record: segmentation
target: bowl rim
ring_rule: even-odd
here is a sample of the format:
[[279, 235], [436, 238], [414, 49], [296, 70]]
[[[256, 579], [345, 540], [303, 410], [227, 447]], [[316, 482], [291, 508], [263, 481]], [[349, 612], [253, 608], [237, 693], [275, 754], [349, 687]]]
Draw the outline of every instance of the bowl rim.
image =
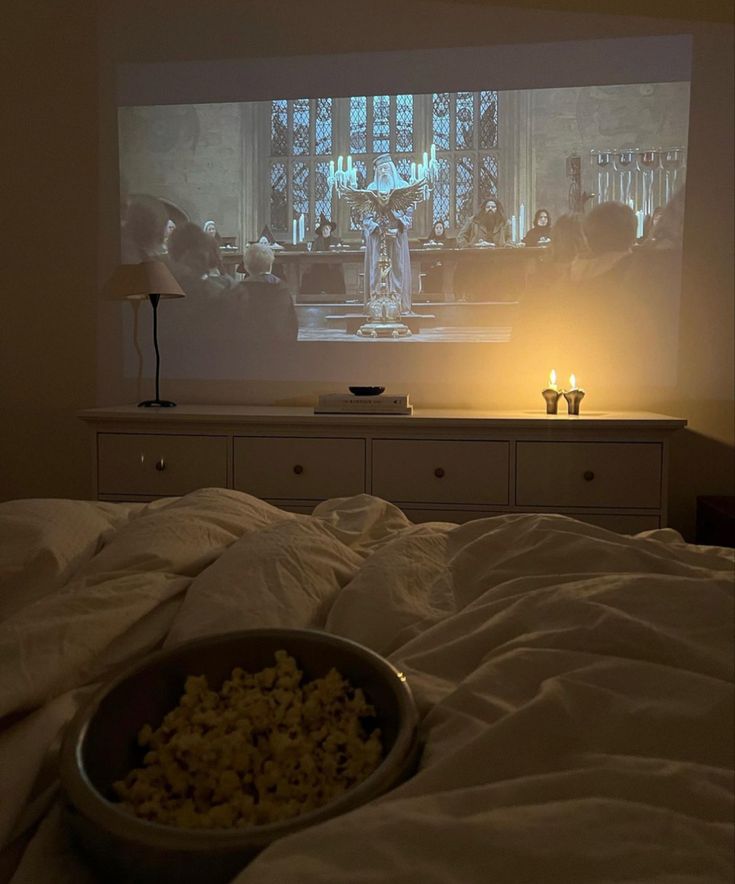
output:
[[[402, 781], [407, 768], [417, 759], [419, 751], [419, 717], [418, 710], [405, 674], [381, 655], [356, 641], [320, 629], [256, 628], [205, 636], [148, 654], [126, 667], [87, 698], [66, 729], [62, 741], [59, 764], [62, 792], [72, 809], [119, 839], [156, 848], [195, 853], [203, 849], [233, 851], [245, 848], [265, 846], [274, 840], [343, 814], [384, 794]], [[395, 741], [389, 752], [369, 776], [340, 796], [317, 809], [283, 821], [250, 827], [201, 829], [171, 826], [142, 819], [126, 811], [100, 793], [88, 777], [82, 760], [82, 747], [93, 718], [102, 701], [123, 682], [144, 670], [184, 651], [216, 645], [224, 641], [242, 641], [257, 635], [281, 638], [286, 642], [291, 638], [309, 638], [326, 645], [345, 647], [366, 658], [384, 674], [397, 699], [401, 715]]]

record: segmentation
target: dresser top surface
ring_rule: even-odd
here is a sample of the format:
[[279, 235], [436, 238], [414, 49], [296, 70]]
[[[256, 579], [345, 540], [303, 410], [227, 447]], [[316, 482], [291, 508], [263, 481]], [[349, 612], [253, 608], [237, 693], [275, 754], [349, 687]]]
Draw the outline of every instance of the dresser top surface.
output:
[[174, 408], [158, 409], [141, 408], [134, 405], [122, 405], [87, 409], [78, 413], [80, 418], [91, 423], [116, 421], [133, 422], [142, 426], [149, 424], [166, 424], [170, 425], [212, 423], [259, 423], [282, 424], [305, 423], [322, 426], [345, 424], [356, 426], [392, 426], [405, 424], [420, 426], [441, 424], [448, 426], [539, 428], [578, 428], [655, 429], [676, 430], [686, 426], [687, 420], [677, 417], [647, 412], [630, 412], [591, 410], [576, 416], [563, 413], [549, 416], [544, 410], [486, 411], [463, 409], [415, 408], [412, 415], [402, 415], [367, 413], [359, 414], [314, 414], [313, 407], [293, 406], [226, 405], [197, 405], [181, 404]]

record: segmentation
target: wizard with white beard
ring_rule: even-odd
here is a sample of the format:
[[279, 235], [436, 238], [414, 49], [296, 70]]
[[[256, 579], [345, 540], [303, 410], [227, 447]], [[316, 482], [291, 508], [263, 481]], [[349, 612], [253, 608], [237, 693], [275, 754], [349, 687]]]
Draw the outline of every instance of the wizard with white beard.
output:
[[391, 263], [389, 278], [389, 291], [400, 297], [401, 313], [411, 313], [411, 271], [408, 236], [408, 230], [411, 225], [411, 210], [389, 199], [395, 190], [410, 186], [400, 176], [390, 155], [384, 154], [374, 158], [374, 180], [365, 188], [378, 196], [378, 201], [372, 203], [370, 211], [364, 217], [363, 226], [366, 249], [364, 263], [365, 301], [378, 292], [381, 280], [378, 264], [380, 249], [380, 228], [384, 228], [387, 250]]

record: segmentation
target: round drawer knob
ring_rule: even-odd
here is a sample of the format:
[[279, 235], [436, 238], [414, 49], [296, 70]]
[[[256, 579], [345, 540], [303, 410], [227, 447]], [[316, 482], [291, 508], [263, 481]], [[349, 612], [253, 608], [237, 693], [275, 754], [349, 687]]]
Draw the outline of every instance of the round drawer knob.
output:
[[297, 475], [301, 475], [304, 471], [304, 467], [300, 464], [296, 464], [293, 468], [293, 472]]
[[586, 470], [583, 474], [583, 476], [584, 480], [588, 482], [593, 481], [595, 477], [595, 473], [594, 472], [590, 470]]
[[157, 471], [162, 472], [165, 470], [166, 466], [165, 460], [161, 457], [155, 464], [155, 468]]
[[445, 471], [442, 467], [438, 467], [434, 470], [434, 474], [436, 478], [441, 478], [445, 476]]

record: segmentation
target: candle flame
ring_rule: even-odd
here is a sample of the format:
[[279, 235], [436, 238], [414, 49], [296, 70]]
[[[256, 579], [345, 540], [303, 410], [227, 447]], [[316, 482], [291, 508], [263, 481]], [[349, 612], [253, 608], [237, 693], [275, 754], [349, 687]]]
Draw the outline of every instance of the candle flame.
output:
[[557, 380], [557, 374], [556, 372], [553, 368], [550, 372], [549, 378], [550, 386], [552, 386], [556, 384]]
[[572, 389], [576, 389], [577, 386], [575, 374], [571, 374], [570, 377], [570, 384]]

